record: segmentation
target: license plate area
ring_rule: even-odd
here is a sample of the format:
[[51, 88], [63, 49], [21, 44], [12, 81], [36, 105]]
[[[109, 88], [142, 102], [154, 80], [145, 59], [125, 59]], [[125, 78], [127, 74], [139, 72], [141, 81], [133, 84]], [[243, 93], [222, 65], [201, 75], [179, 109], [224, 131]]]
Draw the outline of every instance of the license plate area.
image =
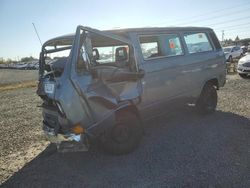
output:
[[54, 93], [55, 85], [54, 83], [45, 83], [44, 85], [44, 89], [45, 93], [52, 94]]

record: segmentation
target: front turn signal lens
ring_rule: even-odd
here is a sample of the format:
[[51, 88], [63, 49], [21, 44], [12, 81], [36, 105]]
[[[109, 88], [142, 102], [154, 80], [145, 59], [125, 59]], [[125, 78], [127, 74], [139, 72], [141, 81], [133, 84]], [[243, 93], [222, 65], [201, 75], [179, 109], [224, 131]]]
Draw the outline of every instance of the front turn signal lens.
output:
[[76, 124], [72, 129], [72, 131], [76, 134], [81, 134], [85, 132], [85, 130], [80, 124], [81, 123]]

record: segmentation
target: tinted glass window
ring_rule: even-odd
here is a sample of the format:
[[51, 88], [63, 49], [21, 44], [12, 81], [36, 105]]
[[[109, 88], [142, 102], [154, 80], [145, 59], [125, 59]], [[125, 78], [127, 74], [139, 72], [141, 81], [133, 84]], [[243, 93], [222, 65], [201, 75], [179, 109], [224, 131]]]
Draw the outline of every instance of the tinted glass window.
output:
[[186, 42], [189, 53], [197, 53], [201, 52], [212, 51], [213, 49], [205, 33], [189, 33], [184, 35], [185, 42]]
[[158, 36], [145, 36], [139, 37], [141, 48], [144, 59], [147, 59], [157, 57], [165, 57], [181, 55], [183, 54], [183, 49], [181, 45], [180, 38], [175, 34], [168, 34], [166, 35], [162, 34]]
[[182, 55], [183, 53], [182, 47], [180, 41], [180, 37], [179, 39], [178, 35], [172, 34], [170, 35], [164, 35], [164, 40], [163, 38], [164, 42], [163, 43], [166, 49], [166, 51], [164, 55], [167, 56], [173, 56]]
[[146, 59], [150, 58], [163, 56], [162, 51], [159, 46], [159, 41], [160, 41], [158, 36], [144, 36], [139, 38], [142, 52], [144, 59]]

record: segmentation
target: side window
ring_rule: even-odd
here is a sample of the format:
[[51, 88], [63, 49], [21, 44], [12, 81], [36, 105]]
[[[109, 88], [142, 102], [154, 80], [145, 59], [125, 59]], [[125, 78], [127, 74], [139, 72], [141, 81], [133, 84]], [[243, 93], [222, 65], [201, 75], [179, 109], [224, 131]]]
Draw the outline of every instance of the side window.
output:
[[139, 37], [142, 52], [144, 59], [147, 59], [155, 57], [165, 57], [181, 55], [183, 54], [183, 50], [181, 45], [180, 38], [175, 34], [162, 34], [158, 36], [145, 36]]
[[182, 47], [180, 42], [180, 38], [176, 34], [173, 34], [169, 35], [164, 35], [164, 43], [163, 45], [165, 46], [166, 52], [165, 56], [174, 56], [183, 55], [183, 52]]
[[111, 46], [99, 47], [95, 47], [93, 50], [93, 56], [95, 57], [95, 61], [99, 63], [99, 64], [112, 63], [124, 61], [128, 61], [129, 53], [129, 49], [128, 45], [119, 46], [115, 45], [109, 45]]
[[186, 43], [189, 53], [197, 53], [201, 52], [212, 51], [213, 49], [211, 45], [209, 40], [208, 39], [206, 34], [204, 33], [189, 33], [184, 35], [184, 39]]
[[139, 39], [141, 47], [142, 52], [144, 59], [152, 58], [154, 57], [158, 57], [162, 56], [161, 50], [162, 51], [159, 46], [159, 37], [155, 36], [142, 36], [140, 37], [139, 38]]

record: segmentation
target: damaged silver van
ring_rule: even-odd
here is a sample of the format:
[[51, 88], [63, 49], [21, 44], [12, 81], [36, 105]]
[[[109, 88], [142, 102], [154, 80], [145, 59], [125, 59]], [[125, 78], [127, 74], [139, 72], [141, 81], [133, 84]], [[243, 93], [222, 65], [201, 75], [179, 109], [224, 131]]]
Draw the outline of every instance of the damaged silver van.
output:
[[139, 144], [143, 136], [142, 122], [148, 119], [167, 111], [177, 105], [194, 104], [198, 112], [204, 114], [214, 112], [217, 105], [217, 90], [225, 84], [226, 66], [224, 54], [219, 42], [213, 30], [209, 28], [187, 27], [157, 28], [138, 28], [102, 31], [82, 26], [78, 26], [75, 34], [58, 37], [44, 43], [40, 54], [39, 67], [39, 81], [37, 93], [43, 100], [43, 129], [49, 140], [57, 144], [58, 148], [64, 151], [82, 151], [88, 149], [91, 140], [97, 139], [105, 150], [115, 154], [123, 154], [133, 151]]

